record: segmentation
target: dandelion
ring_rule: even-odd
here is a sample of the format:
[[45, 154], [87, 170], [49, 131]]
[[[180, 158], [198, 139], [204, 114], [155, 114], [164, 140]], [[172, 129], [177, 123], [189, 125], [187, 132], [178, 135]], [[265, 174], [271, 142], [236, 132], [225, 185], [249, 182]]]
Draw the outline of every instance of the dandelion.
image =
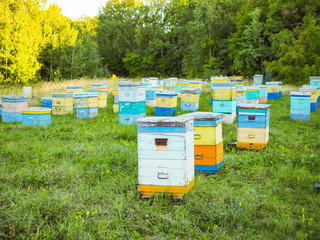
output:
[[107, 170], [107, 175], [110, 171], [111, 170]]
[[78, 215], [79, 219], [83, 216], [79, 215], [79, 217]]
[[169, 215], [171, 215], [171, 212], [169, 212]]
[[90, 213], [88, 210], [86, 213], [87, 217]]
[[199, 176], [198, 178], [200, 181], [201, 176]]
[[229, 133], [232, 134], [232, 131]]
[[300, 179], [300, 178], [298, 175], [297, 177], [298, 183]]
[[76, 215], [75, 217], [76, 221], [78, 218]]
[[242, 205], [241, 201], [239, 204], [240, 208]]
[[272, 160], [271, 163], [272, 164], [273, 164]]

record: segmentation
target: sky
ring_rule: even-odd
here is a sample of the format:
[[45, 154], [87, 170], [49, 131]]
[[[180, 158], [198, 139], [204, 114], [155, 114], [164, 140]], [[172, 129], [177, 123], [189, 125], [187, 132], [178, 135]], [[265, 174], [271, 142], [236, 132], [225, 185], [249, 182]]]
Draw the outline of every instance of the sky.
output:
[[73, 20], [79, 18], [83, 16], [88, 16], [93, 17], [97, 15], [100, 7], [106, 5], [104, 4], [108, 1], [106, 0], [47, 0], [47, 6], [48, 6], [53, 3], [56, 3], [61, 10], [62, 14], [68, 17]]

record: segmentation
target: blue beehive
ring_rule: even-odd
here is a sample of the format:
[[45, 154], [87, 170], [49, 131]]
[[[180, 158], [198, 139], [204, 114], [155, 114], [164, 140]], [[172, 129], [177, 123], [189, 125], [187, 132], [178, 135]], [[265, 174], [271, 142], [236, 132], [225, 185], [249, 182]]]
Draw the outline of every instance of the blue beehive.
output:
[[74, 101], [76, 114], [76, 118], [83, 119], [87, 119], [92, 118], [98, 116], [98, 92], [84, 92], [82, 93], [75, 93], [74, 96]]
[[30, 107], [28, 108], [23, 108], [22, 111], [22, 123], [23, 125], [32, 126], [51, 125], [51, 111], [53, 111], [49, 108], [37, 107]]
[[279, 89], [280, 88], [278, 82], [266, 82], [266, 84], [268, 88], [268, 96], [267, 94], [268, 99], [273, 100], [278, 100], [280, 98], [280, 94]]
[[24, 108], [28, 107], [28, 98], [23, 96], [5, 96], [3, 97], [2, 98], [2, 121], [5, 122], [21, 122], [22, 120], [22, 108]]
[[42, 107], [47, 108], [52, 108], [52, 97], [43, 97], [41, 98], [42, 102]]
[[258, 100], [259, 98], [259, 87], [255, 86], [249, 86], [251, 87], [247, 87], [246, 90], [245, 94], [245, 98], [249, 100]]
[[311, 103], [310, 105], [311, 93], [309, 92], [291, 92], [290, 94], [291, 98], [290, 103], [290, 118], [293, 120], [310, 120], [310, 109]]
[[146, 94], [145, 85], [141, 83], [133, 82], [118, 82], [119, 88], [118, 102], [119, 106], [119, 123], [125, 125], [137, 125], [137, 119], [142, 118], [146, 116]]

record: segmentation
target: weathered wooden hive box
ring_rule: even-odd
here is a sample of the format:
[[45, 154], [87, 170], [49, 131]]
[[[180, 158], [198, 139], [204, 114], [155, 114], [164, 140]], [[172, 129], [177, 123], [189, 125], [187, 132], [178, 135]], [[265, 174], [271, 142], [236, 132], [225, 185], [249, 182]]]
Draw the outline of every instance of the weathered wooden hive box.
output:
[[177, 97], [178, 95], [176, 91], [164, 90], [162, 91], [160, 91], [156, 92], [156, 99], [155, 116], [172, 116], [176, 115], [177, 111]]
[[196, 88], [187, 88], [183, 89], [181, 97], [181, 110], [184, 111], [195, 111], [199, 109], [200, 91], [200, 89]]
[[200, 96], [202, 93], [202, 81], [198, 80], [190, 80], [190, 88], [199, 89], [200, 91]]
[[73, 114], [73, 93], [52, 93], [52, 115], [64, 115]]
[[238, 89], [240, 90], [236, 90], [236, 105], [237, 103], [236, 109], [236, 113], [238, 113], [238, 105], [244, 103], [245, 103], [245, 91], [247, 90], [243, 89]]
[[257, 104], [259, 100], [259, 87], [255, 86], [250, 86], [246, 87], [246, 94], [245, 92], [246, 103], [253, 103]]
[[185, 80], [181, 80], [177, 82], [176, 85], [176, 91], [179, 93], [177, 94], [181, 94], [183, 89], [188, 88], [190, 88], [190, 82]]
[[146, 89], [146, 105], [150, 107], [155, 107], [156, 105], [156, 93], [157, 89], [156, 88], [152, 88], [150, 89]]
[[236, 83], [236, 90], [242, 90], [243, 88], [244, 83], [241, 81], [242, 82], [239, 81], [237, 82]]
[[76, 118], [82, 119], [86, 119], [93, 118], [97, 116], [98, 116], [98, 92], [85, 92], [81, 93], [75, 93], [74, 96], [75, 110], [76, 114]]
[[22, 109], [28, 107], [28, 98], [23, 96], [18, 96], [14, 95], [12, 96], [3, 96], [2, 99], [2, 121], [5, 122], [22, 122]]
[[101, 108], [106, 108], [107, 106], [108, 90], [106, 87], [92, 87], [87, 89], [89, 90], [87, 91], [92, 92], [97, 92], [98, 94], [98, 107]]
[[[310, 81], [310, 85], [317, 86], [319, 86], [320, 87], [320, 76], [311, 76], [309, 77]], [[318, 99], [317, 101], [319, 105], [320, 102], [320, 88], [318, 90]]]
[[22, 124], [25, 125], [30, 126], [34, 126], [51, 125], [51, 110], [50, 108], [36, 107], [30, 107], [28, 108], [23, 108], [22, 111]]
[[212, 77], [210, 78], [211, 82], [211, 91], [213, 88], [213, 86], [220, 83], [229, 82], [229, 78], [227, 77]]
[[41, 99], [42, 103], [42, 107], [47, 108], [52, 108], [52, 97], [42, 97]]
[[307, 93], [307, 92], [311, 93], [310, 102], [310, 107], [311, 111], [315, 112], [317, 111], [318, 99], [318, 86], [315, 86], [303, 85], [303, 87], [299, 89], [299, 92], [303, 92]]
[[279, 84], [276, 82], [266, 82], [267, 88], [268, 88], [268, 92], [267, 95], [268, 99], [273, 100], [278, 100], [280, 97], [279, 88]]
[[270, 108], [270, 104], [240, 104], [238, 107], [238, 111], [237, 142], [237, 146], [242, 148], [251, 149], [260, 149], [266, 147], [269, 139], [269, 128]]
[[144, 84], [135, 82], [128, 82], [126, 83], [119, 83], [119, 93], [118, 98], [119, 104], [119, 123], [125, 125], [137, 125], [137, 119], [146, 117], [146, 92]]
[[216, 84], [212, 86], [212, 95], [213, 101], [218, 100], [236, 100], [236, 87], [234, 82], [217, 82], [219, 83], [214, 83]]
[[267, 98], [268, 94], [268, 87], [265, 85], [261, 85], [257, 86], [259, 87], [259, 104], [266, 104], [267, 102], [268, 96]]
[[255, 74], [253, 77], [253, 85], [262, 85], [263, 83], [263, 75], [261, 75]]
[[118, 92], [112, 92], [113, 98], [113, 111], [114, 113], [118, 113], [119, 112], [118, 97]]
[[158, 81], [160, 80], [156, 77], [151, 77], [149, 78], [151, 85], [152, 83], [152, 87], [157, 87], [158, 85]]
[[213, 173], [220, 169], [223, 164], [223, 149], [222, 126], [222, 119], [223, 115], [218, 113], [202, 112], [191, 113], [182, 115], [180, 116], [186, 118], [188, 117], [194, 120], [194, 155], [195, 171], [198, 172]]
[[0, 116], [2, 116], [2, 101], [0, 101]]
[[194, 139], [193, 120], [179, 117], [146, 117], [138, 120], [138, 178], [139, 184], [138, 191], [144, 196], [150, 196], [157, 193], [167, 192], [177, 197], [180, 197], [187, 193], [194, 185]]
[[310, 110], [311, 106], [310, 102], [311, 96], [312, 93], [308, 92], [290, 92], [290, 118], [293, 120], [310, 120]]
[[76, 93], [83, 92], [84, 87], [80, 86], [67, 86], [66, 88], [66, 92], [71, 93]]

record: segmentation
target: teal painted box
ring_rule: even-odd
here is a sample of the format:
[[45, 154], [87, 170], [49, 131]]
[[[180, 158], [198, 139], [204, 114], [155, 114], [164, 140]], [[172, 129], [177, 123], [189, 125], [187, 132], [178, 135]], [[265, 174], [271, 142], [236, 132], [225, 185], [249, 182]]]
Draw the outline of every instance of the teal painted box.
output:
[[236, 100], [213, 100], [213, 112], [216, 113], [224, 113], [229, 114], [235, 112], [236, 112]]

